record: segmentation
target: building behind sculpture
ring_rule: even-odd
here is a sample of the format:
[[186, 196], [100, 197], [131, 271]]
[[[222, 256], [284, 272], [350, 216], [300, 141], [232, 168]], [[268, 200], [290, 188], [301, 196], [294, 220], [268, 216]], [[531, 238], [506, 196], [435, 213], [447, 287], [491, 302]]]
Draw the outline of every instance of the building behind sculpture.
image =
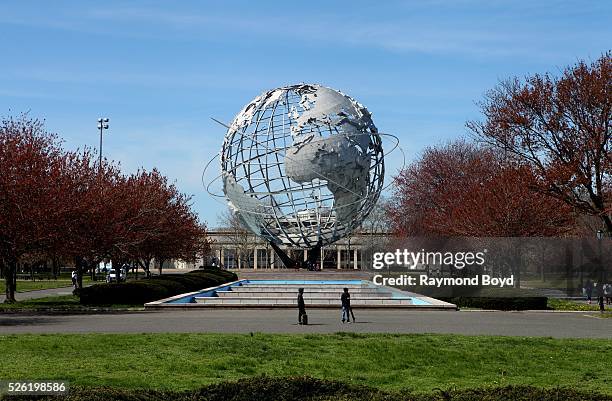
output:
[[[245, 232], [236, 232], [236, 230], [219, 228], [207, 232], [212, 242], [210, 255], [204, 260], [199, 261], [202, 265], [209, 266], [214, 265], [229, 269], [281, 269], [286, 268], [266, 241], [255, 235]], [[387, 233], [375, 233], [371, 234], [364, 231], [359, 231], [321, 249], [321, 256], [318, 260], [323, 260], [323, 269], [360, 269], [367, 265], [371, 266], [371, 254], [373, 249], [380, 246], [387, 238]], [[288, 247], [281, 247], [295, 259], [306, 259], [309, 251], [304, 249]]]

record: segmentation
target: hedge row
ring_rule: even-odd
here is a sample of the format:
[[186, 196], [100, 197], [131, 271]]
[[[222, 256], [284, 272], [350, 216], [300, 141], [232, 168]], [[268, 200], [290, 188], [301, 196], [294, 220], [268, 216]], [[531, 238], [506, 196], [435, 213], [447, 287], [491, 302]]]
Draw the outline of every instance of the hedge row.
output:
[[149, 279], [134, 280], [123, 283], [110, 283], [98, 284], [83, 288], [80, 292], [80, 303], [86, 305], [138, 305], [184, 293], [220, 285], [229, 282], [237, 280], [236, 274], [223, 270], [212, 268], [192, 271], [185, 274], [168, 274]]
[[72, 388], [66, 396], [59, 397], [49, 396], [0, 396], [0, 400], [22, 401], [26, 400], [65, 401], [190, 401], [273, 401], [282, 400], [302, 401], [361, 400], [384, 401], [480, 401], [484, 400], [491, 401], [612, 401], [611, 396], [593, 392], [582, 392], [567, 388], [545, 389], [527, 386], [515, 386], [492, 388], [460, 390], [438, 390], [430, 394], [393, 393], [385, 392], [369, 387], [349, 385], [341, 382], [315, 379], [308, 377], [280, 378], [255, 377], [234, 382], [225, 382], [209, 386], [193, 391], [177, 392], [157, 390], [129, 390], [110, 388]]
[[448, 302], [452, 303], [460, 307], [464, 307], [497, 310], [547, 310], [547, 297], [541, 295], [538, 290], [531, 290], [515, 288], [497, 288], [457, 286], [444, 289], [433, 289], [429, 287], [422, 286], [418, 287], [404, 287], [404, 289], [426, 295]]
[[440, 298], [441, 300], [455, 304], [459, 307], [487, 309], [494, 310], [502, 310], [506, 311], [513, 310], [547, 310], [547, 297], [538, 296], [524, 297], [462, 297]]

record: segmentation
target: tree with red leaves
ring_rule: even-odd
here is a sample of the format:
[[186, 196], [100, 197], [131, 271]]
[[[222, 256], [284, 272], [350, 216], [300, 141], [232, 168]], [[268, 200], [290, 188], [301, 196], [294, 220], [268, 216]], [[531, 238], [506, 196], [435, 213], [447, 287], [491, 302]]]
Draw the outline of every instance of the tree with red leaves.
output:
[[46, 131], [42, 122], [24, 115], [16, 119], [6, 119], [0, 122], [0, 267], [6, 279], [6, 302], [15, 302], [16, 267], [22, 261], [66, 257], [74, 258], [77, 271], [78, 288], [82, 288], [82, 274], [94, 270], [103, 259], [111, 258], [116, 270], [133, 260], [146, 260], [145, 271], [152, 258], [162, 261], [169, 259], [193, 260], [206, 254], [210, 249], [205, 225], [200, 223], [191, 209], [190, 200], [156, 170], [149, 172], [141, 171], [129, 176], [122, 175], [116, 164], [106, 161], [98, 166], [88, 149], [79, 153], [63, 151], [57, 136]]
[[130, 191], [129, 198], [131, 202], [124, 205], [133, 216], [138, 216], [137, 224], [132, 226], [125, 238], [130, 238], [124, 245], [122, 254], [136, 261], [149, 276], [151, 263], [153, 259], [159, 264], [160, 274], [164, 260], [174, 259], [193, 260], [206, 254], [209, 250], [205, 225], [201, 224], [191, 209], [190, 198], [179, 192], [175, 185], [168, 183], [167, 178], [154, 169], [152, 172], [141, 171], [128, 178], [126, 188]]
[[568, 232], [572, 228], [573, 215], [570, 207], [556, 199], [538, 194], [532, 189], [537, 180], [530, 166], [510, 160], [491, 150], [462, 141], [458, 141], [441, 147], [428, 148], [421, 158], [400, 172], [396, 180], [397, 185], [388, 209], [394, 231], [405, 236], [453, 236], [486, 237], [553, 236]]
[[23, 115], [16, 119], [9, 118], [0, 122], [0, 258], [6, 281], [6, 302], [15, 302], [16, 267], [22, 258], [46, 253], [64, 241], [64, 237], [69, 230], [69, 218], [72, 207], [66, 200], [66, 186], [69, 182], [66, 178], [67, 160], [60, 146], [57, 137], [45, 130], [42, 122]]
[[120, 197], [117, 191], [124, 179], [117, 165], [104, 160], [101, 166], [97, 164], [89, 151], [85, 151], [73, 158], [69, 172], [72, 183], [73, 194], [69, 199], [75, 211], [72, 221], [72, 244], [64, 250], [64, 254], [73, 258], [77, 272], [77, 287], [82, 288], [82, 274], [88, 271], [94, 272], [99, 263], [108, 257], [118, 239], [118, 220], [124, 211]]
[[481, 105], [485, 120], [468, 122], [468, 127], [483, 141], [517, 158], [520, 162], [528, 165], [534, 176], [533, 183], [539, 192], [553, 196], [584, 214], [598, 217], [607, 233], [612, 236], [612, 58], [609, 52], [590, 64], [580, 62], [565, 69], [560, 77], [536, 74], [523, 80], [513, 79], [504, 82], [488, 93]]

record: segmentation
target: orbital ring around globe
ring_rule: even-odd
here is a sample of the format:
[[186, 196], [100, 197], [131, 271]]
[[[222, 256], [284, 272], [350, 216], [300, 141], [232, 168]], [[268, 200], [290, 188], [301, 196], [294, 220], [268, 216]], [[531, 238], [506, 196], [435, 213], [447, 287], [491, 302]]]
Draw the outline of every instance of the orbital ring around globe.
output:
[[[384, 189], [385, 156], [399, 147], [399, 139], [393, 135], [379, 133], [368, 110], [352, 98], [336, 90], [315, 84], [298, 84], [275, 89], [265, 92], [246, 105], [227, 128], [222, 148], [219, 154], [221, 173], [204, 187], [215, 198], [226, 197], [229, 206], [246, 229], [275, 245], [287, 245], [305, 248], [314, 248], [330, 244], [347, 235], [360, 225], [370, 212]], [[223, 195], [213, 193], [209, 187], [220, 178], [223, 182]], [[395, 142], [390, 151], [383, 151], [383, 136], [393, 138]], [[216, 157], [206, 164], [203, 176], [214, 161]]]
[[[212, 166], [215, 161], [219, 158], [219, 154], [217, 154], [208, 161], [204, 168], [201, 179], [203, 185], [208, 194], [218, 201], [227, 197], [222, 193], [216, 193], [209, 188], [222, 178], [223, 174], [222, 172], [210, 180], [206, 180], [205, 178], [208, 171]], [[396, 135], [378, 132], [379, 137], [387, 137], [393, 139], [394, 141], [390, 150], [384, 152], [383, 157], [393, 154], [396, 150], [400, 151], [402, 154], [402, 165], [400, 171], [405, 165], [405, 157], [403, 148], [399, 144], [399, 139]], [[382, 187], [382, 191], [385, 191], [394, 184], [390, 182]], [[220, 201], [224, 204], [228, 202]], [[283, 157], [287, 157], [286, 155], [282, 155]]]

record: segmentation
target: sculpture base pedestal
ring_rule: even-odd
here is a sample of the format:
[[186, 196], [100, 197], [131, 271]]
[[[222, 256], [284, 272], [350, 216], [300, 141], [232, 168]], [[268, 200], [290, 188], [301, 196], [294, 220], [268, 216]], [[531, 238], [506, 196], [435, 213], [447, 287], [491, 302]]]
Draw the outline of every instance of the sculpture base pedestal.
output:
[[[315, 266], [317, 266], [317, 262], [320, 262], [321, 244], [317, 244], [316, 246], [308, 250], [308, 256], [306, 260], [297, 260], [292, 258], [275, 243], [270, 242], [270, 245], [276, 254], [286, 267], [295, 269], [304, 268], [310, 270], [315, 270]], [[319, 264], [319, 270], [321, 265]]]

